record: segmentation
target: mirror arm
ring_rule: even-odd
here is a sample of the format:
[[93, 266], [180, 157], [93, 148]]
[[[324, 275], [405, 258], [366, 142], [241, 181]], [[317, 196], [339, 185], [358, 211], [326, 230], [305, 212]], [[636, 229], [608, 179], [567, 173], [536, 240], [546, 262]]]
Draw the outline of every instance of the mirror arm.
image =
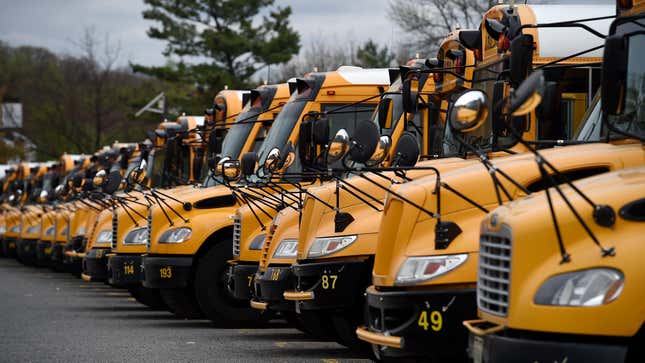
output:
[[526, 28], [567, 28], [576, 27], [581, 28], [598, 37], [602, 39], [606, 39], [606, 35], [599, 32], [585, 24], [580, 24], [583, 22], [611, 19], [616, 18], [616, 15], [607, 16], [592, 18], [580, 19], [576, 20], [559, 22], [536, 24], [525, 24], [520, 27], [519, 31], [520, 31]]

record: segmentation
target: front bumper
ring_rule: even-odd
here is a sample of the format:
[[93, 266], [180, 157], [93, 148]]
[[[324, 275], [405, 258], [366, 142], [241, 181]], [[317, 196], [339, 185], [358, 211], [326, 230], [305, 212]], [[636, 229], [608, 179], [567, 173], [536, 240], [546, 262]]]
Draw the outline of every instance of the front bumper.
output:
[[183, 288], [187, 287], [190, 277], [193, 259], [192, 256], [174, 256], [164, 257], [143, 255], [142, 260], [144, 276], [143, 286], [148, 288], [163, 289], [170, 289]]
[[106, 254], [111, 250], [108, 248], [94, 248], [87, 253], [86, 254], [82, 261], [83, 275], [83, 279], [89, 281], [106, 281], [108, 277], [107, 270], [107, 258]]
[[142, 256], [138, 254], [113, 254], [108, 256], [108, 281], [110, 285], [117, 287], [125, 287], [137, 285], [140, 285], [144, 279], [144, 275], [142, 267]]
[[57, 264], [62, 264], [64, 260], [64, 245], [60, 243], [51, 242], [49, 242], [53, 244], [50, 259], [52, 263]]
[[573, 336], [554, 334], [539, 334], [529, 332], [505, 329], [493, 334], [481, 335], [471, 333], [469, 338], [468, 352], [475, 363], [494, 362], [603, 362], [625, 362], [628, 350], [628, 345], [611, 344], [605, 339], [595, 339], [591, 340]]
[[53, 250], [52, 242], [50, 241], [38, 240], [36, 247], [36, 257], [39, 263], [43, 263], [45, 264], [49, 262], [51, 258]]
[[362, 299], [363, 292], [371, 277], [372, 265], [367, 259], [360, 261], [341, 261], [299, 264], [295, 264], [291, 267], [295, 280], [296, 291], [284, 291], [283, 297], [287, 300], [296, 302], [298, 310], [311, 310], [344, 309], [353, 306]]
[[16, 249], [17, 247], [16, 242], [16, 238], [11, 237], [7, 237], [5, 236], [2, 240], [2, 247], [4, 256], [11, 257], [15, 257], [16, 255]]
[[255, 299], [253, 300], [257, 303], [264, 303], [264, 305], [260, 304], [255, 305], [263, 308], [276, 311], [295, 311], [295, 302], [284, 299], [284, 292], [292, 289], [295, 285], [296, 280], [293, 274], [290, 266], [269, 266], [266, 271], [257, 271], [253, 283]]
[[84, 256], [84, 252], [86, 243], [86, 238], [83, 236], [75, 236], [70, 239], [68, 243], [63, 244], [63, 262], [66, 264], [78, 265], [81, 264], [81, 261]]
[[462, 324], [462, 320], [467, 320], [477, 316], [475, 289], [463, 289], [436, 291], [378, 291], [373, 287], [369, 287], [366, 292], [368, 308], [367, 317], [368, 326], [357, 328], [357, 334], [360, 339], [378, 346], [378, 354], [383, 357], [408, 357], [431, 356], [450, 360], [465, 359], [468, 335]]
[[16, 243], [17, 248], [16, 249], [17, 254], [20, 259], [21, 260], [26, 262], [33, 263], [36, 261], [36, 253], [37, 239], [18, 239]]
[[230, 263], [227, 272], [227, 287], [232, 296], [236, 299], [243, 300], [251, 300], [252, 296], [252, 284], [253, 278], [258, 268], [258, 264], [247, 264], [235, 262], [234, 263]]

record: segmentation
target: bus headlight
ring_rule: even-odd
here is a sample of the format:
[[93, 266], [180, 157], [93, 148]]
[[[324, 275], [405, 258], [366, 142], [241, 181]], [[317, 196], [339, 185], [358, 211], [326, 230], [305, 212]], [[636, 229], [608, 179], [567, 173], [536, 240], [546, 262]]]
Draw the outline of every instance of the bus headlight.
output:
[[6, 232], [6, 227], [4, 226], [0, 226], [0, 234], [5, 234]]
[[129, 245], [146, 244], [148, 236], [148, 231], [147, 227], [140, 227], [142, 228], [137, 228], [130, 231], [126, 236], [123, 241], [123, 245]]
[[535, 304], [542, 305], [565, 306], [599, 306], [609, 303], [617, 298], [621, 294], [624, 284], [624, 277], [621, 271], [609, 268], [594, 268], [573, 272], [565, 273], [553, 276], [544, 282], [539, 289], [534, 299]]
[[357, 237], [356, 235], [347, 235], [349, 236], [328, 237], [316, 238], [309, 250], [308, 255], [309, 258], [314, 258], [323, 256], [331, 254], [343, 249], [350, 245], [356, 241]]
[[185, 227], [180, 227], [182, 228], [171, 229], [167, 231], [162, 234], [158, 241], [160, 243], [183, 243], [191, 237], [192, 232], [191, 228]]
[[409, 257], [404, 261], [399, 270], [395, 281], [395, 285], [409, 285], [414, 284], [432, 279], [447, 273], [463, 264], [468, 259], [468, 254], [454, 254], [452, 255], [431, 256], [413, 257]]
[[298, 248], [298, 239], [283, 239], [275, 251], [272, 257], [279, 258], [291, 258], [296, 257]]
[[41, 227], [37, 225], [38, 226], [31, 226], [27, 228], [26, 233], [29, 234], [39, 234], [40, 232]]
[[112, 231], [110, 230], [103, 230], [99, 232], [99, 233], [96, 240], [96, 243], [111, 243], [112, 237]]

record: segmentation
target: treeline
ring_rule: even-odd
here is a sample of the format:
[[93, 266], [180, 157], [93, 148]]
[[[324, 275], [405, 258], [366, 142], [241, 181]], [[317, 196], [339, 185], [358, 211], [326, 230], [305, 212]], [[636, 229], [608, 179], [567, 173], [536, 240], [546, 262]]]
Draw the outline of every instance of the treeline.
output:
[[203, 108], [204, 100], [213, 96], [199, 94], [193, 87], [161, 81], [154, 78], [134, 73], [127, 67], [117, 67], [118, 49], [107, 43], [98, 41], [89, 31], [79, 42], [82, 52], [82, 56], [58, 55], [44, 48], [26, 46], [14, 47], [0, 41], [0, 86], [4, 91], [4, 101], [17, 101], [23, 103], [23, 134], [36, 145], [36, 155], [39, 160], [55, 158], [64, 152], [73, 153], [92, 152], [105, 143], [120, 141], [137, 141], [145, 138], [145, 132], [161, 121], [161, 115], [147, 113], [135, 119], [133, 114], [159, 92], [165, 91], [169, 98], [169, 102], [178, 109], [196, 110]]

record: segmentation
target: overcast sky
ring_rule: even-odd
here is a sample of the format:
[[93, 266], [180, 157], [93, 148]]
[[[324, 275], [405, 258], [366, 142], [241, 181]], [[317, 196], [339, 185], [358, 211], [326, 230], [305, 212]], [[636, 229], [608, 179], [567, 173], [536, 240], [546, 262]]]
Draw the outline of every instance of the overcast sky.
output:
[[[143, 19], [141, 14], [145, 6], [142, 0], [0, 0], [0, 39], [12, 45], [31, 45], [45, 47], [59, 53], [79, 53], [73, 41], [79, 39], [85, 27], [93, 27], [99, 35], [109, 34], [111, 40], [121, 42], [121, 63], [126, 65], [128, 61], [150, 65], [159, 65], [165, 62], [162, 52], [164, 45], [162, 41], [150, 39], [146, 34], [146, 30], [155, 23]], [[336, 42], [348, 40], [365, 41], [371, 38], [382, 44], [391, 45], [397, 34], [395, 26], [387, 17], [388, 0], [325, 0], [321, 1], [299, 0], [276, 0], [276, 4], [282, 6], [291, 5], [293, 12], [290, 23], [301, 35], [301, 45], [305, 46], [314, 39], [329, 39]]]

